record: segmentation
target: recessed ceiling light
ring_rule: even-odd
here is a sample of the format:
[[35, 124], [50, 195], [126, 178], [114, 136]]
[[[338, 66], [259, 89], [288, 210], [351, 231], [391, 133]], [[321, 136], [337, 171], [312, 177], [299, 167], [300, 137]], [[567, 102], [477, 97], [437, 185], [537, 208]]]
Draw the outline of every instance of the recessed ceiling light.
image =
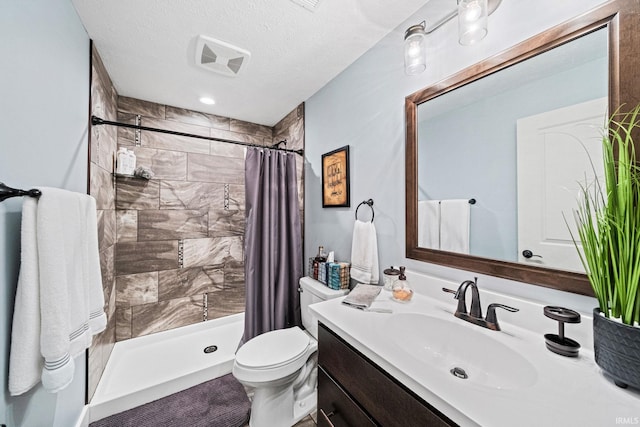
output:
[[209, 97], [202, 97], [198, 100], [202, 103], [207, 105], [211, 105], [215, 104], [215, 100]]

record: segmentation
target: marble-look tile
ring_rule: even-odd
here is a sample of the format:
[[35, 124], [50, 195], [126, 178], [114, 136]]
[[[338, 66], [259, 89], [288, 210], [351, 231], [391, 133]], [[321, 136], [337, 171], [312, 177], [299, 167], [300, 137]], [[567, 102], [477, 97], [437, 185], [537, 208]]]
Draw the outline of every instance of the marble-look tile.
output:
[[194, 154], [188, 153], [187, 181], [214, 182], [244, 185], [244, 159], [239, 159], [219, 156]]
[[92, 164], [90, 168], [90, 195], [96, 199], [96, 208], [100, 210], [115, 209], [115, 192], [113, 180], [111, 173], [96, 165]]
[[209, 222], [208, 237], [244, 236], [245, 226], [245, 211], [233, 210], [209, 210]]
[[186, 182], [176, 181], [162, 181], [160, 189], [160, 209], [200, 209], [210, 207], [213, 209], [222, 209], [224, 206], [224, 184], [220, 183]]
[[211, 138], [218, 138], [227, 140], [247, 143], [259, 145], [263, 146], [266, 145], [270, 145], [272, 138], [271, 136], [267, 136], [248, 134], [229, 131], [211, 128], [210, 133]]
[[131, 178], [117, 178], [116, 195], [116, 207], [118, 210], [123, 209], [159, 209], [159, 192], [160, 184], [158, 180], [147, 180]]
[[132, 307], [132, 336], [136, 337], [171, 329], [203, 321], [203, 299], [201, 295], [181, 298], [145, 305]]
[[296, 150], [304, 148], [304, 121], [299, 121], [289, 128], [288, 137], [288, 141], [287, 148], [292, 149], [296, 149]]
[[218, 156], [229, 157], [233, 157], [243, 159], [245, 158], [246, 150], [245, 146], [225, 142], [215, 141], [210, 141], [210, 152], [209, 154]]
[[186, 171], [187, 157], [186, 153], [176, 151], [162, 150], [138, 147], [131, 147], [136, 156], [136, 165], [151, 169], [154, 174], [154, 179], [181, 180], [186, 180]]
[[158, 302], [158, 271], [153, 272], [125, 275], [116, 277], [116, 304], [118, 308]]
[[224, 287], [225, 289], [233, 287], [245, 287], [245, 273], [244, 262], [235, 261], [226, 263], [223, 269], [224, 273]]
[[210, 153], [210, 141], [206, 140], [189, 137], [173, 135], [149, 131], [143, 131], [141, 138], [141, 146], [146, 147], [167, 150], [172, 150], [178, 152], [186, 152], [206, 154]]
[[[108, 294], [109, 298], [106, 303], [105, 312], [109, 321], [115, 313], [116, 305], [116, 279], [115, 274], [111, 282], [108, 286], [110, 287]], [[115, 272], [115, 265], [114, 270]]]
[[206, 210], [142, 210], [138, 212], [138, 241], [157, 240], [172, 240], [192, 238], [202, 238], [208, 236], [208, 215]]
[[237, 185], [229, 184], [229, 203], [228, 210], [245, 210], [246, 203], [245, 202], [245, 185]]
[[218, 318], [246, 311], [245, 310], [245, 287], [231, 287], [229, 288], [225, 288], [223, 291], [210, 293], [208, 295], [208, 319]]
[[110, 300], [113, 283], [115, 276], [115, 245], [112, 245], [99, 252], [102, 284], [105, 302], [106, 303]]
[[117, 233], [116, 238], [117, 242], [128, 242], [137, 241], [138, 214], [138, 210], [116, 210], [116, 225]]
[[161, 301], [188, 296], [200, 295], [210, 292], [214, 292], [223, 288], [225, 275], [223, 269], [206, 266], [202, 267], [190, 268], [162, 271], [158, 273], [158, 299]]
[[274, 126], [273, 131], [274, 136], [280, 133], [285, 129], [289, 128], [291, 126], [297, 121], [304, 117], [304, 102], [290, 112]]
[[263, 137], [267, 137], [271, 138], [273, 134], [272, 128], [267, 126], [257, 124], [234, 119], [230, 119], [230, 131], [238, 133]]
[[150, 241], [148, 242], [125, 242], [116, 244], [116, 271], [117, 275], [122, 275], [155, 271], [175, 269], [179, 268], [178, 261], [178, 241]]
[[[169, 120], [165, 120], [156, 118], [152, 118], [142, 117], [142, 124], [143, 126], [186, 133], [208, 137], [210, 134], [210, 127], [201, 126]], [[145, 133], [149, 133], [146, 131], [142, 131], [142, 137], [145, 138]]]
[[89, 349], [87, 373], [88, 377], [88, 387], [87, 392], [90, 399], [95, 392], [96, 389], [104, 369], [102, 362], [102, 347], [98, 341], [98, 336], [93, 341]]
[[[224, 209], [224, 184], [220, 183], [190, 182], [170, 181], [162, 181], [160, 191], [160, 209], [201, 209], [205, 208], [217, 210]], [[243, 185], [229, 184], [229, 210], [245, 210], [245, 189]]]
[[117, 308], [115, 317], [116, 319], [116, 332], [115, 330], [116, 341], [120, 341], [132, 338], [132, 308]]
[[221, 129], [229, 130], [230, 120], [228, 117], [223, 117], [196, 111], [179, 108], [178, 107], [166, 106], [166, 119], [196, 125]]
[[108, 247], [116, 243], [116, 210], [98, 210], [97, 213], [98, 236], [99, 250], [101, 251]]
[[104, 64], [94, 44], [91, 52], [91, 60], [94, 74], [92, 75], [101, 82], [103, 86], [108, 87], [113, 87], [113, 84]]
[[211, 266], [222, 267], [226, 262], [233, 261], [243, 261], [243, 252], [242, 239], [239, 237], [222, 237], [220, 238], [192, 239], [184, 240], [184, 268], [200, 266]]
[[[134, 145], [135, 137], [135, 130], [130, 128], [118, 127], [117, 130], [118, 145]], [[135, 119], [136, 115], [131, 113], [126, 113], [118, 110], [117, 117], [117, 121], [124, 123], [131, 124], [135, 124]]]
[[164, 119], [165, 115], [165, 105], [150, 102], [128, 97], [120, 96], [118, 98], [118, 110], [125, 113], [138, 114], [145, 117], [153, 118]]

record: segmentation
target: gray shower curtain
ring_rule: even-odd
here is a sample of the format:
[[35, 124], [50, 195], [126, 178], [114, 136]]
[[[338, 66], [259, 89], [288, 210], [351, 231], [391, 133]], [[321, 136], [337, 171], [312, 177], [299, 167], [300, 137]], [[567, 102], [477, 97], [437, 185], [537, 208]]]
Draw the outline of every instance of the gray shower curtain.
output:
[[246, 212], [245, 245], [245, 278], [246, 292], [245, 327], [242, 342], [268, 331], [301, 325], [300, 303], [298, 290], [298, 282], [302, 274], [302, 244], [300, 215], [297, 186], [295, 154], [286, 152], [259, 148], [248, 148], [245, 163]]

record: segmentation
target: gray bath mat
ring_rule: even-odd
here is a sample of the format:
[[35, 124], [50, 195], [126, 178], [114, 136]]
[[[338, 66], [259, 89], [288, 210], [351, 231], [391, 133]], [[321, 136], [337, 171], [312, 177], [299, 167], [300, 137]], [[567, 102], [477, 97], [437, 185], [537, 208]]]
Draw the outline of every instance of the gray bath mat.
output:
[[177, 393], [92, 423], [89, 427], [236, 427], [243, 426], [248, 422], [251, 405], [244, 388], [232, 375], [228, 374]]

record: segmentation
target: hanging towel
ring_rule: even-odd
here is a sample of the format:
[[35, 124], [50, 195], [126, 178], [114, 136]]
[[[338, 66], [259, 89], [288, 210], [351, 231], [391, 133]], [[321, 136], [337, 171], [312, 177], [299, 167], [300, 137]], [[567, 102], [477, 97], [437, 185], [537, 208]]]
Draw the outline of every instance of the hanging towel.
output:
[[75, 368], [73, 359], [91, 345], [92, 336], [106, 327], [97, 235], [96, 201], [90, 196], [53, 188], [41, 188], [42, 196], [38, 199], [28, 197], [23, 200], [21, 265], [15, 301], [9, 371], [9, 390], [12, 395], [24, 394], [41, 380], [45, 391], [56, 392], [64, 388], [72, 381]]
[[440, 208], [441, 221], [440, 236], [440, 249], [446, 251], [468, 254], [469, 252], [470, 211], [470, 205], [468, 199], [453, 199], [449, 200], [442, 200]]
[[418, 202], [418, 247], [434, 249], [440, 249], [440, 200], [426, 200]]
[[376, 231], [372, 221], [365, 222], [356, 219], [354, 227], [351, 256], [351, 269], [350, 274], [352, 278], [361, 283], [372, 283], [377, 284], [379, 279], [379, 274], [378, 253]]

